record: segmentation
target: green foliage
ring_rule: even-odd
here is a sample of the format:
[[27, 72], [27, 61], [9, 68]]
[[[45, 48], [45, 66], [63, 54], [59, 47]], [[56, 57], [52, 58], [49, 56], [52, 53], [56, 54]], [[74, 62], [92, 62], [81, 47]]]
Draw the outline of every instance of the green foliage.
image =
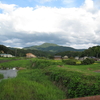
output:
[[48, 60], [44, 59], [46, 60], [42, 59], [37, 59], [32, 61], [33, 65], [33, 68], [41, 68], [42, 69], [46, 67], [57, 65], [62, 65], [64, 63], [60, 62], [56, 62], [53, 60]]
[[3, 79], [4, 77], [1, 73], [0, 75], [0, 79]]
[[79, 51], [66, 51], [64, 52], [59, 52], [55, 54], [57, 55], [61, 55], [62, 57], [66, 55], [70, 58], [70, 57], [74, 56], [72, 57], [81, 56], [81, 53], [83, 52]]
[[39, 46], [36, 46], [26, 47], [23, 49], [29, 49], [34, 50], [34, 49], [43, 51], [47, 51], [55, 53], [59, 52], [68, 51], [80, 51], [82, 50], [78, 50], [71, 47], [67, 47], [61, 46], [55, 44], [49, 43], [45, 43]]
[[[0, 45], [0, 51], [3, 51], [5, 53], [9, 54], [13, 54], [14, 52], [15, 51], [11, 50], [7, 47], [3, 45]], [[3, 52], [1, 52], [1, 53], [2, 53]]]
[[8, 62], [2, 63], [0, 63], [1, 68], [5, 69], [8, 68], [19, 67], [23, 67], [30, 68], [30, 67], [32, 64], [30, 60], [24, 59], [25, 60], [21, 59], [23, 60], [13, 60], [12, 62], [12, 60]]
[[87, 58], [80, 63], [84, 65], [92, 64], [96, 61], [93, 59]]
[[43, 71], [39, 69], [35, 69], [33, 70], [28, 70], [20, 71], [18, 72], [18, 76], [15, 78], [11, 79], [7, 79], [0, 82], [0, 100], [55, 100], [64, 99], [65, 97], [65, 96], [64, 92], [59, 89], [55, 86], [54, 86], [52, 82], [49, 81], [47, 76], [46, 76], [41, 72]]
[[93, 56], [98, 58], [99, 56], [100, 58], [100, 46], [94, 46], [92, 47], [91, 47], [86, 50], [82, 52], [81, 56], [88, 56], [86, 55], [93, 57]]
[[87, 76], [79, 72], [71, 71], [67, 71], [64, 69], [59, 68], [55, 67], [51, 68], [48, 70], [48, 72], [50, 74], [48, 74], [50, 78], [54, 83], [55, 81], [55, 85], [62, 89], [64, 91], [65, 91], [67, 98], [71, 98], [82, 97], [86, 96], [99, 95], [100, 93], [100, 77], [94, 76]]
[[72, 65], [76, 65], [76, 61], [72, 59], [68, 59], [70, 60], [63, 60], [61, 61], [65, 64]]
[[0, 51], [4, 51], [4, 53], [9, 54], [11, 54], [18, 57], [25, 57], [26, 55], [26, 53], [32, 53], [37, 56], [41, 57], [45, 56], [43, 57], [49, 57], [47, 56], [52, 55], [54, 54], [50, 52], [46, 52], [33, 49], [35, 50], [27, 49], [26, 51], [25, 49], [13, 48], [7, 47], [3, 45], [0, 45]]
[[[0, 67], [2, 67], [2, 66], [7, 68], [8, 67], [12, 68], [13, 67], [25, 67], [28, 69], [26, 70], [22, 70], [18, 71], [18, 76], [15, 78], [2, 80], [0, 83], [0, 100], [8, 100], [9, 97], [9, 100], [61, 100], [66, 98], [72, 98], [88, 96], [96, 95], [100, 95], [100, 77], [99, 73], [95, 73], [95, 72], [87, 70], [88, 67], [95, 70], [100, 68], [100, 65], [98, 61], [97, 64], [87, 65], [81, 65], [79, 66], [75, 65], [66, 65], [66, 62], [70, 62], [73, 63], [70, 61], [77, 62], [77, 60], [72, 59], [60, 61], [61, 60], [55, 60], [39, 59], [35, 59], [31, 58], [33, 59], [24, 59], [18, 60], [2, 63], [0, 63]], [[58, 67], [58, 65], [63, 65], [62, 67]], [[2, 75], [1, 76], [2, 78]]]

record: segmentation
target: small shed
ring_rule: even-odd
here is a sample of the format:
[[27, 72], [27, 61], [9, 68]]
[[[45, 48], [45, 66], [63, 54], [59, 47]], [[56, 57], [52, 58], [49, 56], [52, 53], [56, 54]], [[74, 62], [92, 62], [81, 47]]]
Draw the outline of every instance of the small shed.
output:
[[54, 60], [61, 60], [63, 58], [60, 56], [54, 56]]
[[26, 56], [28, 58], [36, 58], [36, 56], [35, 55], [31, 53], [27, 53]]

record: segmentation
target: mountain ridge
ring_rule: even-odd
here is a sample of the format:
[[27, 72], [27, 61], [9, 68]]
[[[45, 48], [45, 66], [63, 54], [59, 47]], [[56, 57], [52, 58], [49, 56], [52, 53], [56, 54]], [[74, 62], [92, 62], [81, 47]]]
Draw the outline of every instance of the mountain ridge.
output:
[[26, 49], [37, 50], [46, 51], [53, 52], [57, 52], [70, 51], [84, 51], [86, 49], [77, 49], [70, 47], [61, 46], [56, 44], [50, 43], [43, 43], [43, 44], [35, 46], [25, 47], [22, 49], [28, 50]]

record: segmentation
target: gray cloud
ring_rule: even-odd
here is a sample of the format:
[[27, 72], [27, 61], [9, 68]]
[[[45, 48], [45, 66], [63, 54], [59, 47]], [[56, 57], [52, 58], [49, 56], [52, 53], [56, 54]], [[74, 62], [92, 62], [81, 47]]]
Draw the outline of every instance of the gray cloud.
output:
[[[0, 44], [1, 44], [12, 47], [26, 47], [35, 45], [39, 45], [45, 42], [51, 43], [55, 43], [59, 45], [70, 46], [76, 48], [87, 48], [91, 46], [98, 45], [100, 44], [100, 28], [99, 30], [100, 24], [99, 25], [100, 19], [100, 10], [95, 8], [96, 7], [90, 6], [88, 7], [89, 2], [93, 3], [92, 0], [88, 0], [87, 4], [86, 5], [79, 8], [60, 8], [42, 7], [36, 7], [35, 9], [31, 7], [27, 7], [21, 8], [23, 7], [17, 7], [13, 5], [6, 5], [2, 4], [2, 9], [6, 10], [4, 12], [0, 14]], [[95, 13], [91, 12], [96, 9]], [[88, 11], [91, 10], [92, 7], [92, 11]], [[10, 8], [9, 9], [9, 10], [6, 9]]]

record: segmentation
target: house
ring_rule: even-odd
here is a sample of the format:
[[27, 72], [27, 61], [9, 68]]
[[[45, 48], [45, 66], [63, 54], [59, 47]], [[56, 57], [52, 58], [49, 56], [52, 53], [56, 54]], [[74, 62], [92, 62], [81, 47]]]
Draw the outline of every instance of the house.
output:
[[79, 60], [79, 57], [77, 56], [74, 58], [77, 60]]
[[85, 60], [86, 58], [90, 58], [86, 56], [83, 57], [82, 57], [78, 59], [82, 61]]
[[63, 58], [60, 56], [54, 56], [54, 60], [61, 60]]
[[85, 56], [84, 57], [83, 56], [84, 60], [89, 57]]
[[63, 59], [68, 59], [68, 56], [64, 56]]
[[27, 53], [26, 56], [28, 58], [36, 58], [36, 56], [35, 55], [31, 53]]
[[85, 59], [82, 57], [80, 58], [78, 59], [82, 61]]
[[9, 54], [0, 54], [1, 57], [15, 57], [13, 55]]

